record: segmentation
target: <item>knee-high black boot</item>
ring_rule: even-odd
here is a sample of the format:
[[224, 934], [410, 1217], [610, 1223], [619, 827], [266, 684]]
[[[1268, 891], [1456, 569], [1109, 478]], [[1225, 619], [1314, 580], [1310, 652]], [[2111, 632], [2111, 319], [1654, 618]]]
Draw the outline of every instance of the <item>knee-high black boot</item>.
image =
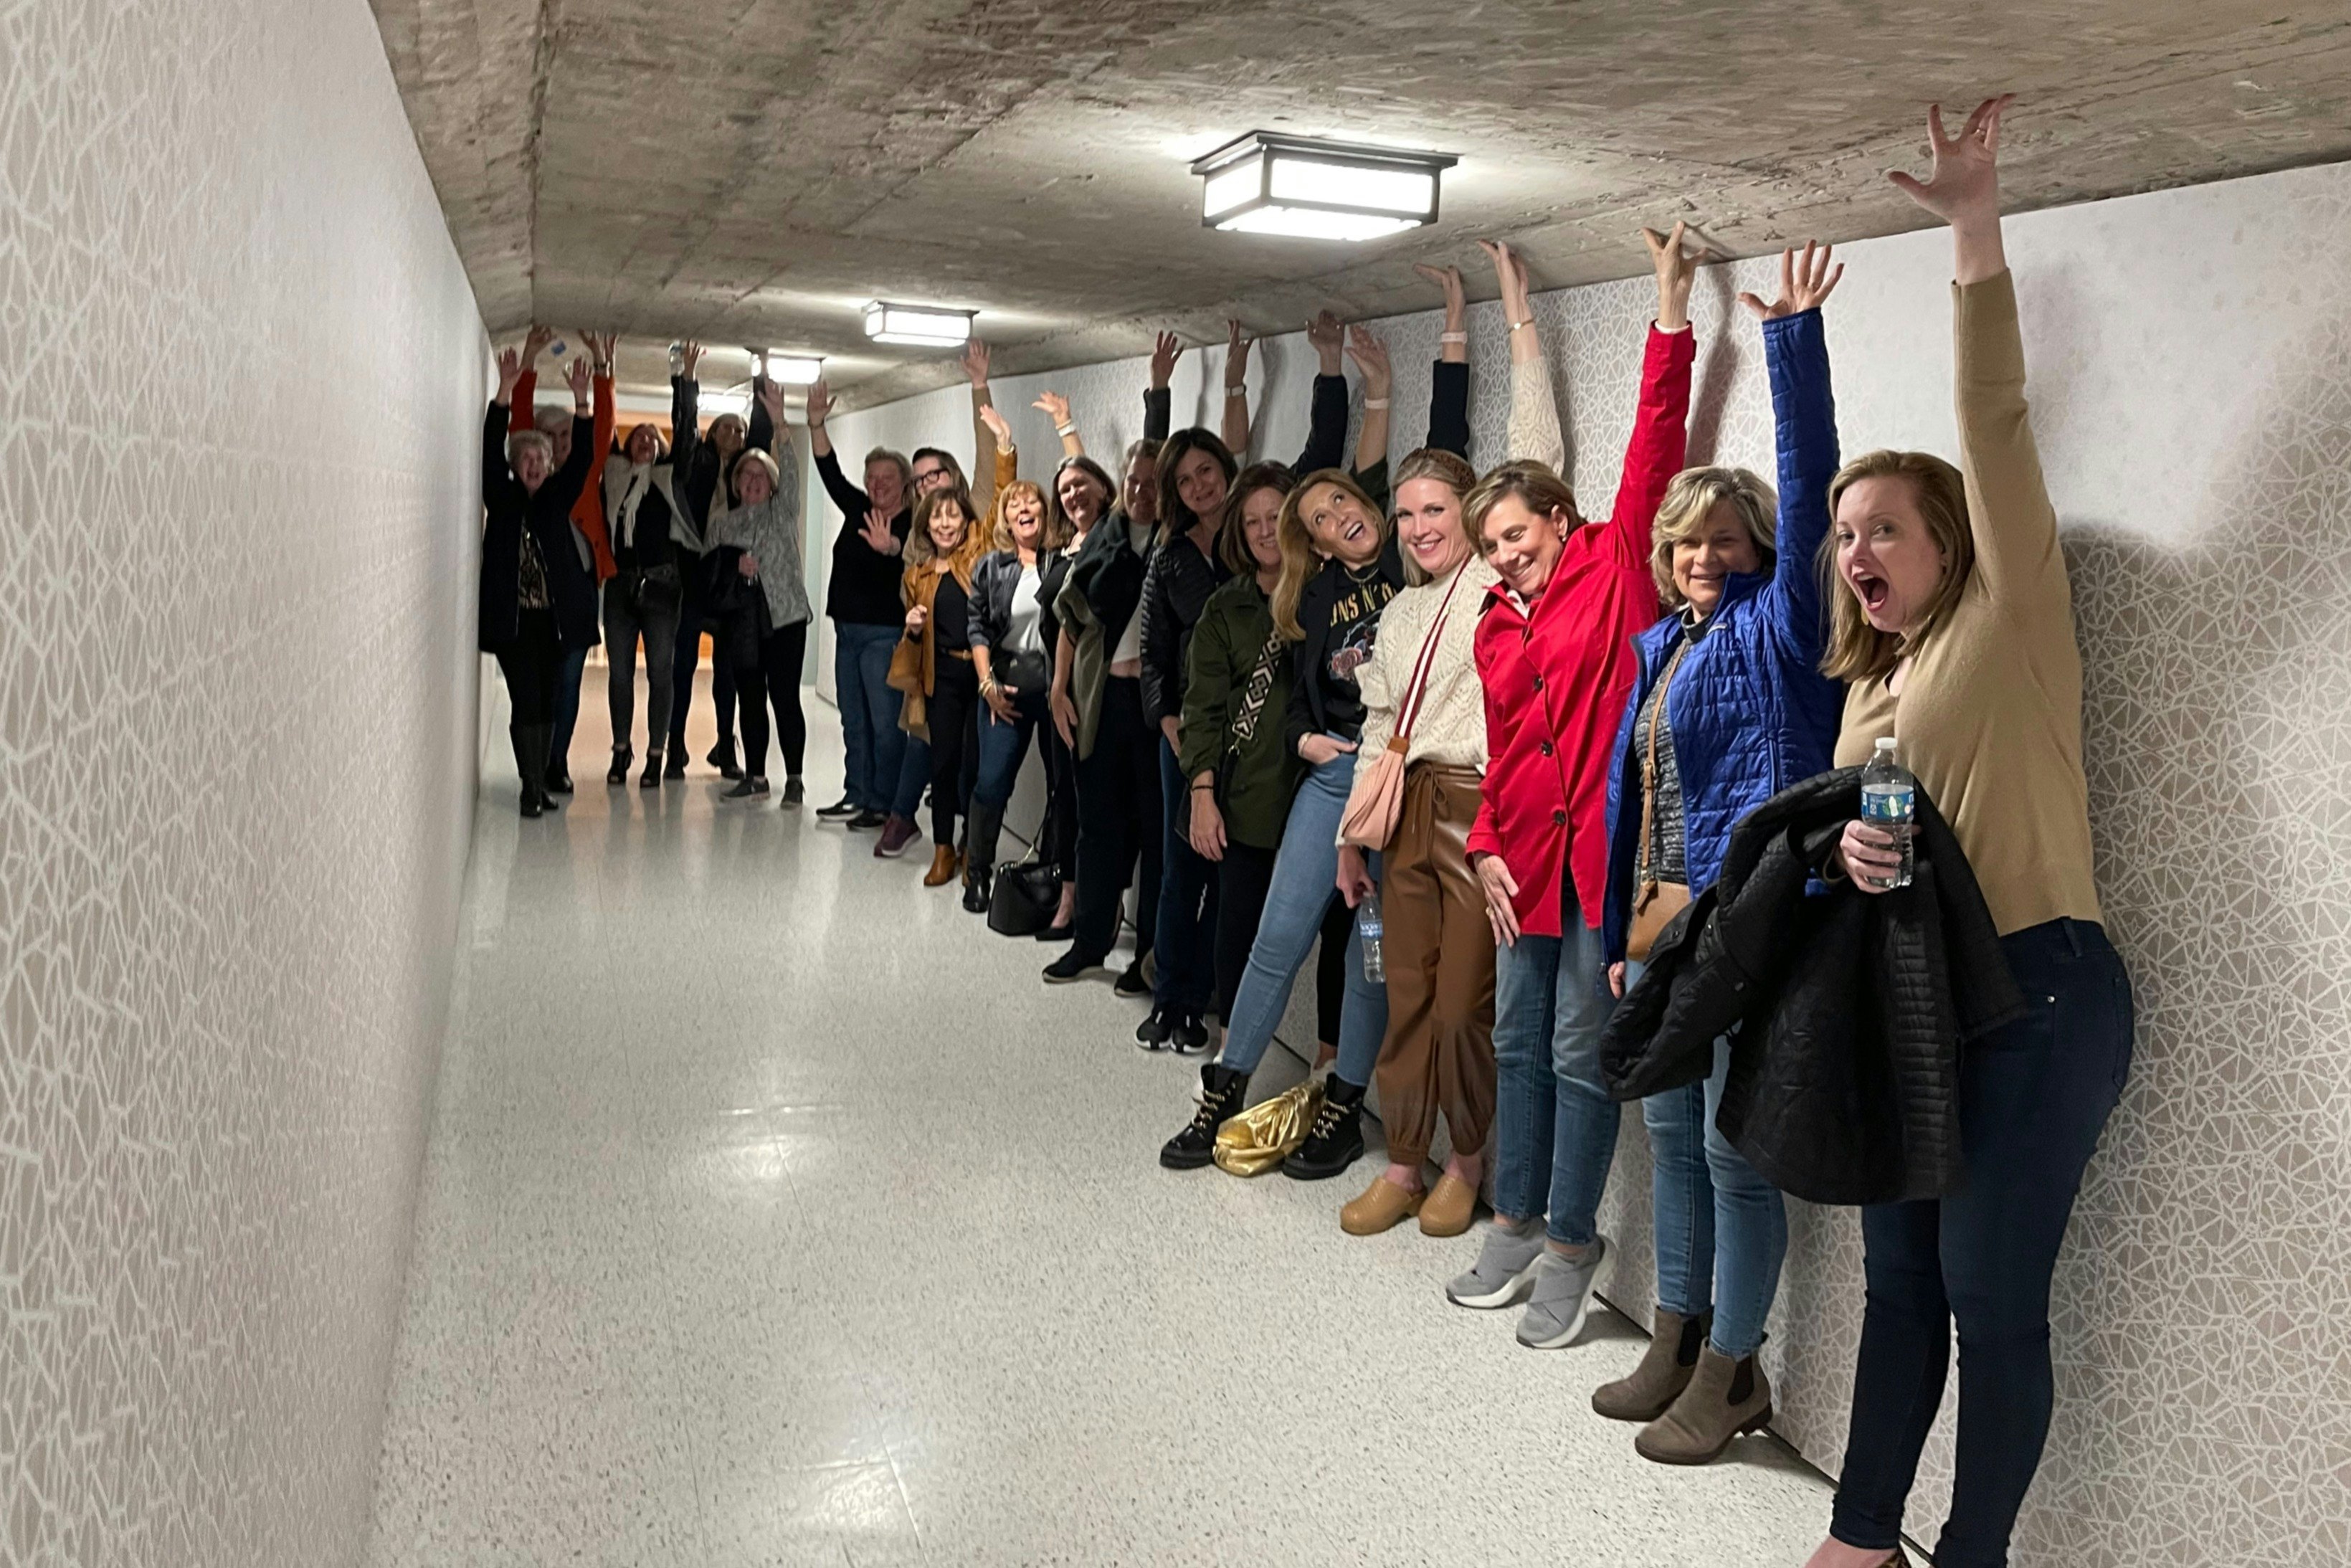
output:
[[544, 788], [545, 769], [551, 742], [552, 726], [511, 724], [510, 736], [520, 784], [520, 816], [532, 819], [541, 815], [549, 802]]

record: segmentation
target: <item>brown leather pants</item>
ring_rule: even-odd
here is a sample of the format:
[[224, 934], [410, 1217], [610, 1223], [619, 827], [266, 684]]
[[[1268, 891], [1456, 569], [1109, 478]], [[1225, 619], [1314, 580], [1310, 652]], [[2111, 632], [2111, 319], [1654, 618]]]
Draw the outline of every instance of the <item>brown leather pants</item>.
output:
[[1454, 1151], [1466, 1156], [1483, 1153], [1492, 1122], [1497, 1094], [1494, 1048], [1495, 948], [1481, 887], [1468, 861], [1467, 839], [1480, 803], [1480, 775], [1473, 768], [1415, 763], [1407, 772], [1398, 825], [1382, 861], [1383, 944], [1389, 1006], [1388, 1025], [1374, 1074], [1393, 1162], [1410, 1165], [1426, 1159], [1440, 1111], [1447, 1124]]

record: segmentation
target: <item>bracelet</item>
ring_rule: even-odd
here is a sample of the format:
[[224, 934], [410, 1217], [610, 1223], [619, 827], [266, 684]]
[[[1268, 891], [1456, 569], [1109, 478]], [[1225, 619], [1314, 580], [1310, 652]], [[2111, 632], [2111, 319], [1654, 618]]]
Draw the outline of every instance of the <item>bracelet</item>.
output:
[[1227, 398], [1243, 397], [1247, 396], [1247, 388], [1245, 383], [1233, 383], [1227, 386], [1225, 390]]
[[1533, 328], [1535, 324], [1534, 320], [1531, 318], [1526, 319], [1510, 323], [1510, 329], [1513, 331]]
[[1448, 331], [1440, 333], [1437, 340], [1442, 344], [1466, 345], [1469, 338], [1466, 331]]
[[1391, 405], [1390, 398], [1366, 398], [1362, 406], [1367, 411], [1386, 411]]
[[1214, 783], [1203, 783], [1196, 782], [1191, 787], [1192, 792], [1198, 792], [1205, 791], [1213, 792], [1215, 789]]

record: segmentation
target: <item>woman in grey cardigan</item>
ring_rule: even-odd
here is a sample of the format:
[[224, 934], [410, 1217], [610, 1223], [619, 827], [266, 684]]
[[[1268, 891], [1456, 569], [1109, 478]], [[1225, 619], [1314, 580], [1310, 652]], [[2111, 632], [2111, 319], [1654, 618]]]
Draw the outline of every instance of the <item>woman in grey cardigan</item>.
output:
[[723, 558], [714, 563], [716, 590], [730, 605], [723, 622], [724, 655], [732, 657], [740, 697], [745, 776], [727, 799], [765, 797], [771, 789], [765, 772], [768, 743], [768, 706], [772, 703], [787, 774], [782, 803], [787, 809], [802, 805], [806, 724], [800, 698], [800, 679], [811, 612], [805, 584], [802, 493], [796, 451], [784, 423], [781, 386], [762, 378], [754, 388], [775, 429], [772, 451], [748, 446], [737, 457], [730, 476], [740, 504], [710, 519], [709, 543]]

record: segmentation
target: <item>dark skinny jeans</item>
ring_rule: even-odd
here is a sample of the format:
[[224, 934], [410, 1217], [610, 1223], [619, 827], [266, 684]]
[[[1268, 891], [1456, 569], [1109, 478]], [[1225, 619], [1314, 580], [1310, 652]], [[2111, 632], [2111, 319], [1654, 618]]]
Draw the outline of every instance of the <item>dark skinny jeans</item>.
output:
[[737, 664], [737, 682], [741, 711], [744, 772], [753, 778], [765, 778], [769, 737], [768, 709], [772, 705], [787, 779], [797, 779], [802, 775], [807, 731], [800, 682], [809, 627], [805, 621], [772, 630], [758, 644], [759, 660]]
[[1079, 829], [1074, 950], [1097, 963], [1109, 955], [1115, 941], [1122, 897], [1141, 859], [1137, 887], [1137, 958], [1151, 949], [1155, 935], [1161, 871], [1162, 811], [1156, 731], [1145, 723], [1138, 678], [1112, 676], [1105, 679], [1094, 747], [1076, 767]]
[[934, 846], [952, 848], [956, 843], [956, 823], [967, 784], [967, 775], [976, 772], [977, 710], [981, 704], [976, 670], [971, 661], [942, 652], [937, 659], [933, 689], [927, 702], [931, 810]]
[[1850, 1546], [1890, 1552], [1896, 1544], [1920, 1453], [1944, 1395], [1953, 1321], [1958, 1328], [1960, 1369], [1956, 1471], [1951, 1508], [1933, 1556], [1938, 1568], [2002, 1568], [2011, 1531], [2044, 1447], [2053, 1398], [2048, 1313], [2052, 1273], [2084, 1173], [2130, 1071], [2135, 1016], [2129, 976], [2099, 925], [2060, 919], [2009, 935], [2001, 943], [2029, 1007], [2023, 1019], [1962, 1048], [1959, 1111], [1967, 1172], [1961, 1192], [1943, 1199], [1871, 1207], [1863, 1211], [1867, 1298], [1845, 1453], [1831, 1533]]

